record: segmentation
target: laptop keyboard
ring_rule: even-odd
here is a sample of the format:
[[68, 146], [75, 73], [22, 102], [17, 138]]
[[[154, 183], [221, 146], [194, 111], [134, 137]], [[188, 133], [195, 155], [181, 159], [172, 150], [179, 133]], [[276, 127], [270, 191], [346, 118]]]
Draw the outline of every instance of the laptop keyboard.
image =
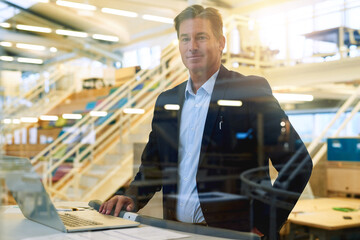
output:
[[59, 215], [65, 226], [72, 227], [93, 226], [96, 225], [101, 225], [103, 224], [95, 221], [88, 220], [77, 216], [76, 216], [66, 213], [64, 214], [59, 214]]

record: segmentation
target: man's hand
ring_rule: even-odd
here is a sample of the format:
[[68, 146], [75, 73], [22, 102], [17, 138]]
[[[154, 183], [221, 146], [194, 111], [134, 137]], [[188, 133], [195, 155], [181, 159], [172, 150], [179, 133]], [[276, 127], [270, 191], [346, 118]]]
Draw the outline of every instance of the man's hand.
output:
[[118, 216], [122, 208], [123, 208], [127, 211], [131, 211], [134, 210], [135, 205], [133, 200], [129, 197], [120, 195], [116, 195], [109, 200], [105, 202], [101, 205], [99, 209], [99, 213], [109, 215], [114, 207], [115, 207], [114, 216]]

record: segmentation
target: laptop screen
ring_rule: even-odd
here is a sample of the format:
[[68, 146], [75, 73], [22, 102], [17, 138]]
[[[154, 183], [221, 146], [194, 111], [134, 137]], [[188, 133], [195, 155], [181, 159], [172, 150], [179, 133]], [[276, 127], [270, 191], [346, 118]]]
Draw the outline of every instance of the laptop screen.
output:
[[1, 163], [0, 168], [4, 175], [6, 184], [22, 212], [25, 217], [31, 220], [35, 221], [62, 231], [64, 231], [64, 226], [57, 213], [56, 210], [44, 188], [40, 178], [33, 168], [28, 158], [9, 157], [7, 156], [1, 156]]

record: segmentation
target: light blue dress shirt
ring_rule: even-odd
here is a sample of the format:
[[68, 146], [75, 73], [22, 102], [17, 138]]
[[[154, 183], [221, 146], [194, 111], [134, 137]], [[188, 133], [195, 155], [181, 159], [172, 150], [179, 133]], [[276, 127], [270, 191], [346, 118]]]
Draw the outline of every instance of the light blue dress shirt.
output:
[[191, 79], [190, 77], [185, 90], [185, 98], [182, 110], [181, 117], [179, 140], [179, 149], [178, 153], [179, 163], [178, 189], [177, 214], [177, 219], [182, 222], [195, 223], [204, 222], [204, 217], [200, 205], [196, 184], [196, 176], [198, 168], [201, 146], [205, 123], [212, 93], [219, 70], [208, 79], [198, 90], [196, 94], [193, 92], [192, 87]]

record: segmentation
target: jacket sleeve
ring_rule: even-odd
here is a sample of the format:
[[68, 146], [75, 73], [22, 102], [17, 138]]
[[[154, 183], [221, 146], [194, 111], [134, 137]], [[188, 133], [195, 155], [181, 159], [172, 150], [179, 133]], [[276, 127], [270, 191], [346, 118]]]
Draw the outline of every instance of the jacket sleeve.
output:
[[159, 149], [157, 140], [158, 124], [158, 104], [160, 96], [157, 100], [155, 105], [154, 116], [152, 120], [152, 129], [149, 135], [149, 139], [142, 154], [141, 159], [141, 164], [137, 173], [134, 179], [131, 183], [128, 189], [126, 190], [125, 195], [131, 197], [135, 203], [135, 207], [134, 211], [137, 211], [144, 207], [157, 191], [160, 191], [162, 187], [161, 178], [162, 180], [162, 173], [160, 164]]
[[[258, 140], [263, 149], [263, 160], [265, 166], [269, 164], [269, 158], [278, 172], [278, 176], [272, 186], [268, 180], [268, 185], [272, 191], [267, 192], [263, 199], [275, 199], [274, 204], [272, 205], [263, 201], [254, 201], [254, 222], [256, 227], [263, 233], [268, 234], [270, 230], [270, 223], [275, 221], [276, 225], [276, 231], [279, 231], [304, 189], [311, 175], [312, 169], [312, 160], [304, 144], [295, 130], [289, 121], [287, 116], [281, 108], [278, 102], [274, 97], [267, 81], [263, 78], [257, 78], [255, 82], [261, 98], [253, 102], [252, 111], [252, 122], [257, 125], [253, 127], [264, 134], [257, 136], [263, 139]], [[289, 194], [280, 194], [278, 190], [289, 192]]]

